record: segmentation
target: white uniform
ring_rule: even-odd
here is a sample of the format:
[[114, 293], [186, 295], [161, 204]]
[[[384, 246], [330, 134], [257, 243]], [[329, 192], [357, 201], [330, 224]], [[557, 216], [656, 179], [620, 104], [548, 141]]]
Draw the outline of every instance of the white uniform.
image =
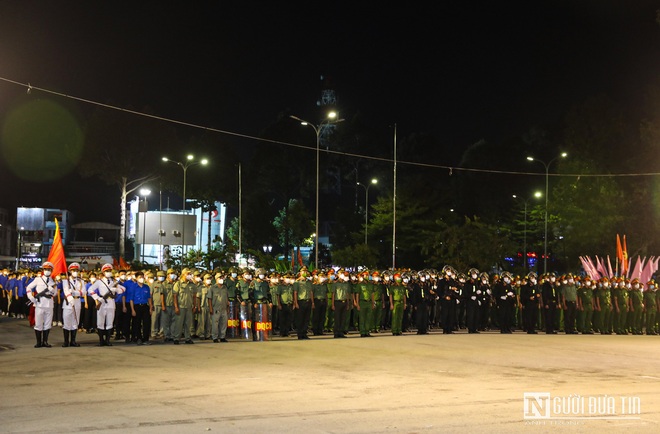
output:
[[78, 278], [70, 278], [63, 280], [64, 303], [62, 304], [63, 308], [63, 328], [70, 331], [77, 330], [79, 325], [81, 309], [81, 297], [84, 296], [84, 284], [82, 280]]
[[88, 293], [100, 306], [97, 312], [97, 329], [102, 330], [109, 330], [113, 329], [113, 325], [116, 307], [114, 297], [119, 294], [121, 294], [126, 290], [123, 286], [119, 284], [116, 279], [103, 277], [96, 280], [88, 289]]
[[56, 282], [51, 277], [39, 276], [34, 279], [28, 286], [26, 290], [28, 298], [35, 306], [35, 324], [34, 329], [40, 331], [49, 330], [52, 326], [53, 313], [54, 303], [53, 299], [57, 294]]

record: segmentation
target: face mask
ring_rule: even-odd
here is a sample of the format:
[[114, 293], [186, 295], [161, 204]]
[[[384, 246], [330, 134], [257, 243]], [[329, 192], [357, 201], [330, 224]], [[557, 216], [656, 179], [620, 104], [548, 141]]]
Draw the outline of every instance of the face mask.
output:
[[97, 279], [95, 277], [91, 277], [90, 280], [91, 283], [94, 283]]
[[165, 279], [165, 277], [163, 276], [158, 276], [158, 280], [159, 282], [163, 282]]
[[510, 284], [510, 279], [508, 278], [504, 278], [504, 282], [508, 284], [509, 282]]
[[210, 285], [212, 283], [211, 279], [207, 279], [203, 282], [207, 285]]
[[334, 281], [336, 279], [335, 275], [331, 275], [329, 278], [330, 281]]
[[567, 281], [565, 280], [561, 282], [563, 283], [561, 284], [566, 285], [567, 283]]
[[111, 278], [112, 276], [112, 272], [104, 272], [104, 276], [107, 278]]
[[237, 276], [237, 273], [231, 273], [231, 277], [234, 278], [238, 277]]
[[656, 289], [655, 288], [655, 286], [653, 285], [649, 285], [649, 289], [652, 290]]
[[425, 277], [421, 277], [420, 280], [421, 282], [425, 282], [426, 278]]
[[171, 280], [175, 280], [177, 279], [177, 275], [175, 274], [170, 274], [170, 276], [169, 276]]
[[536, 279], [531, 279], [531, 283], [534, 284], [538, 283], [537, 282]]
[[409, 281], [409, 279], [403, 279], [404, 284], [405, 283], [408, 283]]
[[571, 278], [568, 282], [571, 284], [575, 283], [574, 282], [573, 278], [572, 280]]
[[137, 279], [138, 283], [143, 284], [145, 280], [143, 279], [145, 278], [139, 278]]
[[586, 282], [586, 286], [589, 287], [591, 286], [591, 282]]
[[252, 278], [252, 276], [250, 275], [246, 275], [244, 276], [245, 280], [251, 280]]
[[149, 283], [153, 284], [154, 283], [154, 279], [152, 278], [150, 278], [148, 279]]
[[556, 280], [556, 278], [552, 277], [551, 276], [551, 280], [550, 278], [551, 282], [555, 282]]
[[328, 279], [324, 277], [321, 277], [319, 280], [320, 283], [324, 283], [327, 282]]
[[74, 271], [73, 272], [72, 270], [71, 275], [73, 278], [77, 278], [78, 276], [78, 272]]
[[126, 275], [120, 275], [119, 278], [120, 280], [125, 281], [126, 279]]
[[485, 279], [483, 279], [482, 282], [484, 284], [486, 284], [488, 281]]
[[477, 277], [477, 275], [476, 274], [472, 274], [471, 277], [472, 279], [476, 279]]
[[263, 274], [259, 274], [258, 277], [260, 279], [264, 279], [265, 275]]
[[47, 270], [46, 269], [43, 273], [43, 275], [47, 277], [51, 276], [52, 272], [53, 271]]
[[380, 281], [380, 277], [377, 276], [372, 279], [376, 282], [379, 282]]

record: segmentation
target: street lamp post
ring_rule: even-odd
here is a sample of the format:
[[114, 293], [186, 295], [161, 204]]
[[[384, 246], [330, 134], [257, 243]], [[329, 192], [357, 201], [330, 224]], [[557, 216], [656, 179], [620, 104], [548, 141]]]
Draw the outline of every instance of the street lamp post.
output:
[[[522, 199], [524, 206], [524, 252], [523, 257], [524, 265], [524, 269], [525, 275], [527, 270], [527, 261], [528, 263], [527, 256], [527, 218], [528, 200]], [[533, 196], [537, 198], [541, 197], [541, 192], [536, 192]], [[518, 199], [517, 195], [512, 195], [513, 199]]]
[[315, 214], [315, 269], [318, 269], [318, 261], [319, 247], [318, 242], [319, 234], [319, 183], [320, 175], [319, 177], [320, 159], [320, 141], [321, 129], [323, 125], [338, 123], [343, 121], [343, 119], [335, 119], [338, 115], [333, 111], [328, 113], [326, 120], [317, 125], [315, 125], [296, 116], [290, 114], [290, 118], [299, 121], [304, 126], [309, 126], [314, 129], [316, 136], [316, 183]]
[[549, 175], [549, 168], [552, 163], [559, 158], [565, 158], [568, 154], [565, 152], [549, 161], [547, 164], [543, 161], [536, 158], [531, 157], [527, 157], [527, 160], [532, 161], [536, 161], [540, 163], [544, 166], [546, 170], [545, 183], [545, 202], [544, 243], [544, 274], [548, 273], [547, 272], [547, 256], [548, 234], [548, 197]]
[[357, 185], [363, 187], [365, 190], [365, 245], [367, 245], [368, 239], [368, 205], [369, 207], [368, 196], [369, 188], [373, 185], [377, 184], [378, 180], [374, 178], [375, 179], [372, 179], [370, 183], [366, 185], [359, 182], [357, 182]]
[[142, 263], [146, 262], [145, 261], [145, 250], [144, 243], [145, 245], [146, 225], [146, 218], [148, 207], [147, 196], [151, 193], [150, 189], [144, 188], [140, 189], [140, 194], [143, 198], [144, 205], [143, 210], [142, 236], [141, 251]]
[[171, 162], [176, 164], [180, 166], [183, 170], [183, 199], [182, 222], [182, 248], [184, 257], [186, 252], [185, 241], [185, 225], [186, 203], [186, 191], [187, 173], [187, 169], [191, 166], [199, 164], [204, 165], [208, 164], [208, 159], [203, 159], [199, 161], [194, 161], [194, 156], [190, 154], [187, 155], [185, 163], [173, 160], [166, 157], [162, 157], [163, 162]]

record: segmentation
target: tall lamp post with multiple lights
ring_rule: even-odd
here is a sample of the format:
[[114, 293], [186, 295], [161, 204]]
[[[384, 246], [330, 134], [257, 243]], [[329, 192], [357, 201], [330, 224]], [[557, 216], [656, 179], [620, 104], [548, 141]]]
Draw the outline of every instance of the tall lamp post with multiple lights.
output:
[[319, 269], [318, 268], [319, 242], [318, 244], [319, 235], [319, 181], [320, 177], [319, 173], [320, 163], [320, 138], [323, 125], [338, 123], [344, 120], [342, 119], [336, 119], [337, 113], [333, 111], [328, 113], [327, 119], [322, 122], [318, 125], [315, 125], [296, 116], [290, 114], [290, 118], [299, 121], [304, 126], [309, 126], [314, 129], [316, 136], [316, 187], [315, 210], [315, 269]]
[[[524, 254], [523, 252], [524, 271], [526, 275], [527, 267], [527, 218], [528, 200], [524, 199], [520, 199], [524, 203]], [[534, 195], [535, 198], [541, 198], [541, 192], [535, 192]], [[514, 194], [511, 196], [515, 199], [519, 199], [518, 196]]]
[[147, 188], [142, 188], [139, 192], [142, 197], [143, 195], [143, 202], [144, 204], [142, 208], [143, 212], [142, 225], [142, 237], [141, 250], [142, 264], [145, 260], [145, 246], [146, 224], [146, 219], [148, 208], [147, 196], [152, 192]]
[[183, 200], [182, 223], [182, 248], [184, 257], [186, 252], [185, 241], [185, 225], [186, 203], [186, 193], [187, 171], [189, 167], [200, 164], [203, 165], [209, 164], [207, 159], [203, 159], [199, 161], [194, 161], [194, 156], [189, 154], [186, 158], [185, 163], [173, 160], [166, 157], [162, 157], [163, 162], [171, 162], [176, 164], [180, 166], [183, 170]]
[[565, 152], [546, 163], [539, 159], [531, 157], [527, 157], [527, 160], [531, 161], [535, 161], [540, 163], [544, 166], [546, 171], [545, 182], [545, 218], [544, 227], [545, 225], [544, 234], [544, 274], [547, 273], [547, 256], [548, 234], [548, 197], [549, 175], [549, 168], [551, 164], [555, 161], [560, 158], [565, 158], [568, 154]]
[[369, 188], [373, 185], [377, 184], [378, 180], [374, 178], [375, 179], [372, 179], [370, 183], [366, 185], [357, 181], [356, 185], [363, 187], [365, 190], [365, 245], [367, 245], [368, 239], [368, 208], [369, 204], [368, 199]]

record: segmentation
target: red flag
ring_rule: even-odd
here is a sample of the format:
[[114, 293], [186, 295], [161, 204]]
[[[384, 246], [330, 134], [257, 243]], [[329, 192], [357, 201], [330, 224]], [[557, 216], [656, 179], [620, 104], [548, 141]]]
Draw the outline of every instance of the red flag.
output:
[[298, 262], [300, 267], [304, 266], [303, 265], [303, 260], [300, 248], [298, 248]]
[[52, 245], [48, 257], [48, 261], [52, 263], [54, 267], [51, 275], [56, 276], [67, 272], [67, 268], [64, 250], [58, 223], [57, 219], [55, 219], [56, 229], [54, 236]]
[[119, 269], [122, 270], [130, 270], [130, 265], [127, 264], [123, 258], [123, 257], [120, 256], [119, 263]]
[[616, 256], [619, 261], [619, 263], [623, 263], [623, 256], [621, 243], [619, 234], [617, 234], [616, 239]]
[[113, 268], [118, 269], [119, 269], [119, 263], [116, 258], [113, 257]]

